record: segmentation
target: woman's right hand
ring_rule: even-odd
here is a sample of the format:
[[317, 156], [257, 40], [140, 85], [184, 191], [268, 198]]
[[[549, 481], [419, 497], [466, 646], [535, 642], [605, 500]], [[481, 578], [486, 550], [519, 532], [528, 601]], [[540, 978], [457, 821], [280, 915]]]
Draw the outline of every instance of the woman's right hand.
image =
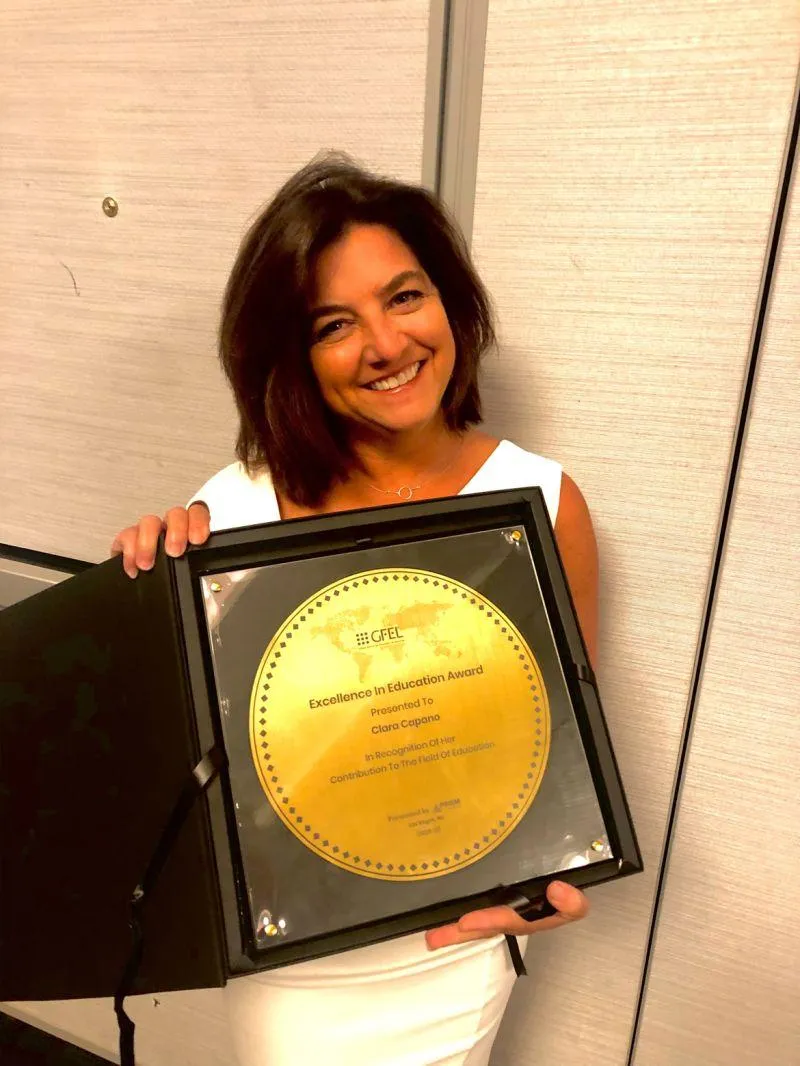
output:
[[111, 555], [121, 554], [125, 572], [132, 578], [137, 577], [139, 570], [150, 570], [154, 565], [160, 533], [165, 530], [165, 549], [168, 555], [176, 557], [184, 553], [188, 543], [195, 545], [204, 544], [210, 534], [210, 513], [205, 503], [193, 503], [189, 508], [175, 507], [169, 510], [164, 519], [154, 515], [144, 516], [135, 524], [119, 532], [111, 544]]

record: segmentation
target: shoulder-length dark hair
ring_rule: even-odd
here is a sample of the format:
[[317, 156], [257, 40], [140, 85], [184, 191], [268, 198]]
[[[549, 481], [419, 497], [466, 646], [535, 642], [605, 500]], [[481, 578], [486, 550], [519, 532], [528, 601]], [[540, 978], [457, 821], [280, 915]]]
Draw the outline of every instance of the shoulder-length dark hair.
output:
[[495, 341], [489, 299], [472, 265], [463, 236], [437, 199], [425, 189], [370, 174], [342, 155], [333, 155], [314, 161], [290, 178], [253, 224], [243, 240], [225, 291], [220, 330], [220, 359], [236, 399], [240, 421], [236, 452], [250, 474], [267, 467], [277, 489], [301, 505], [316, 506], [337, 481], [345, 480], [355, 461], [342, 425], [323, 401], [309, 357], [311, 330], [309, 304], [313, 291], [315, 265], [320, 253], [354, 224], [380, 224], [394, 231], [412, 251], [439, 293], [455, 339], [456, 366], [442, 402], [447, 425], [457, 431], [482, 420], [477, 375], [480, 356]]

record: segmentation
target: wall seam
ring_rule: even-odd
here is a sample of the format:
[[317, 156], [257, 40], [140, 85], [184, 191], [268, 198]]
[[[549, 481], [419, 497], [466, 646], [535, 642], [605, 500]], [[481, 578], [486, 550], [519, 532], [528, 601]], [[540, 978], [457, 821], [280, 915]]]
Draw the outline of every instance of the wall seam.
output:
[[461, 228], [468, 245], [471, 241], [476, 188], [489, 0], [447, 0], [446, 44], [439, 170], [437, 192]]
[[423, 134], [421, 177], [422, 184], [438, 195], [441, 183], [442, 148], [449, 46], [449, 28], [451, 16], [451, 0], [430, 0]]
[[790, 114], [788, 131], [766, 250], [749, 349], [748, 361], [728, 468], [728, 473], [701, 622], [668, 814], [658, 874], [626, 1064], [633, 1066], [640, 1034], [654, 954], [667, 874], [673, 845], [700, 690], [738, 479], [751, 411], [763, 337], [767, 320], [776, 266], [780, 250], [789, 198], [796, 171], [798, 136], [800, 132], [800, 70], [799, 66]]

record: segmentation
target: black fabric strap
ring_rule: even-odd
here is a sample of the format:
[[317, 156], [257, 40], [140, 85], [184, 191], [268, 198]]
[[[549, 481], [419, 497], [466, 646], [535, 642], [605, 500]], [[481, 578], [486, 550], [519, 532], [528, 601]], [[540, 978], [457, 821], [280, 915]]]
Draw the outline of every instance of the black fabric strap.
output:
[[[544, 895], [532, 900], [517, 890], [501, 886], [495, 894], [495, 901], [497, 905], [509, 906], [527, 921], [534, 921], [555, 914], [556, 910]], [[505, 938], [508, 951], [517, 977], [527, 976], [527, 971], [518, 945], [516, 936], [506, 933]]]
[[506, 933], [505, 938], [510, 957], [517, 977], [528, 975], [519, 947], [516, 936]]
[[144, 907], [182, 827], [197, 798], [203, 794], [226, 764], [226, 757], [220, 746], [214, 746], [195, 766], [181, 792], [167, 821], [141, 880], [134, 890], [129, 903], [133, 946], [114, 998], [114, 1006], [119, 1028], [119, 1046], [121, 1066], [135, 1066], [134, 1043], [134, 1024], [124, 1010], [124, 1000], [131, 993], [141, 962], [144, 944], [142, 923]]

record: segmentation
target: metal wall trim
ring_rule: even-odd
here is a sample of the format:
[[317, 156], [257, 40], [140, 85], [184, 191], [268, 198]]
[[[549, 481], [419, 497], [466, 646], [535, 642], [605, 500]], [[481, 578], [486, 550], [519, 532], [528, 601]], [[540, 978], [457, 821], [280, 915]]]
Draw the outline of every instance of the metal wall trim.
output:
[[441, 160], [442, 130], [444, 119], [444, 109], [448, 43], [448, 29], [450, 14], [451, 0], [430, 0], [423, 136], [422, 167], [421, 183], [433, 192], [438, 193], [440, 176]]
[[436, 191], [461, 227], [468, 244], [471, 242], [476, 185], [489, 0], [446, 0], [446, 42], [443, 67], [442, 118], [440, 133], [440, 155]]
[[24, 565], [10, 562], [0, 559], [0, 609], [11, 606], [69, 577], [68, 573], [45, 570], [36, 571]]
[[21, 601], [71, 576], [91, 567], [91, 563], [41, 552], [12, 545], [0, 543], [0, 609]]

